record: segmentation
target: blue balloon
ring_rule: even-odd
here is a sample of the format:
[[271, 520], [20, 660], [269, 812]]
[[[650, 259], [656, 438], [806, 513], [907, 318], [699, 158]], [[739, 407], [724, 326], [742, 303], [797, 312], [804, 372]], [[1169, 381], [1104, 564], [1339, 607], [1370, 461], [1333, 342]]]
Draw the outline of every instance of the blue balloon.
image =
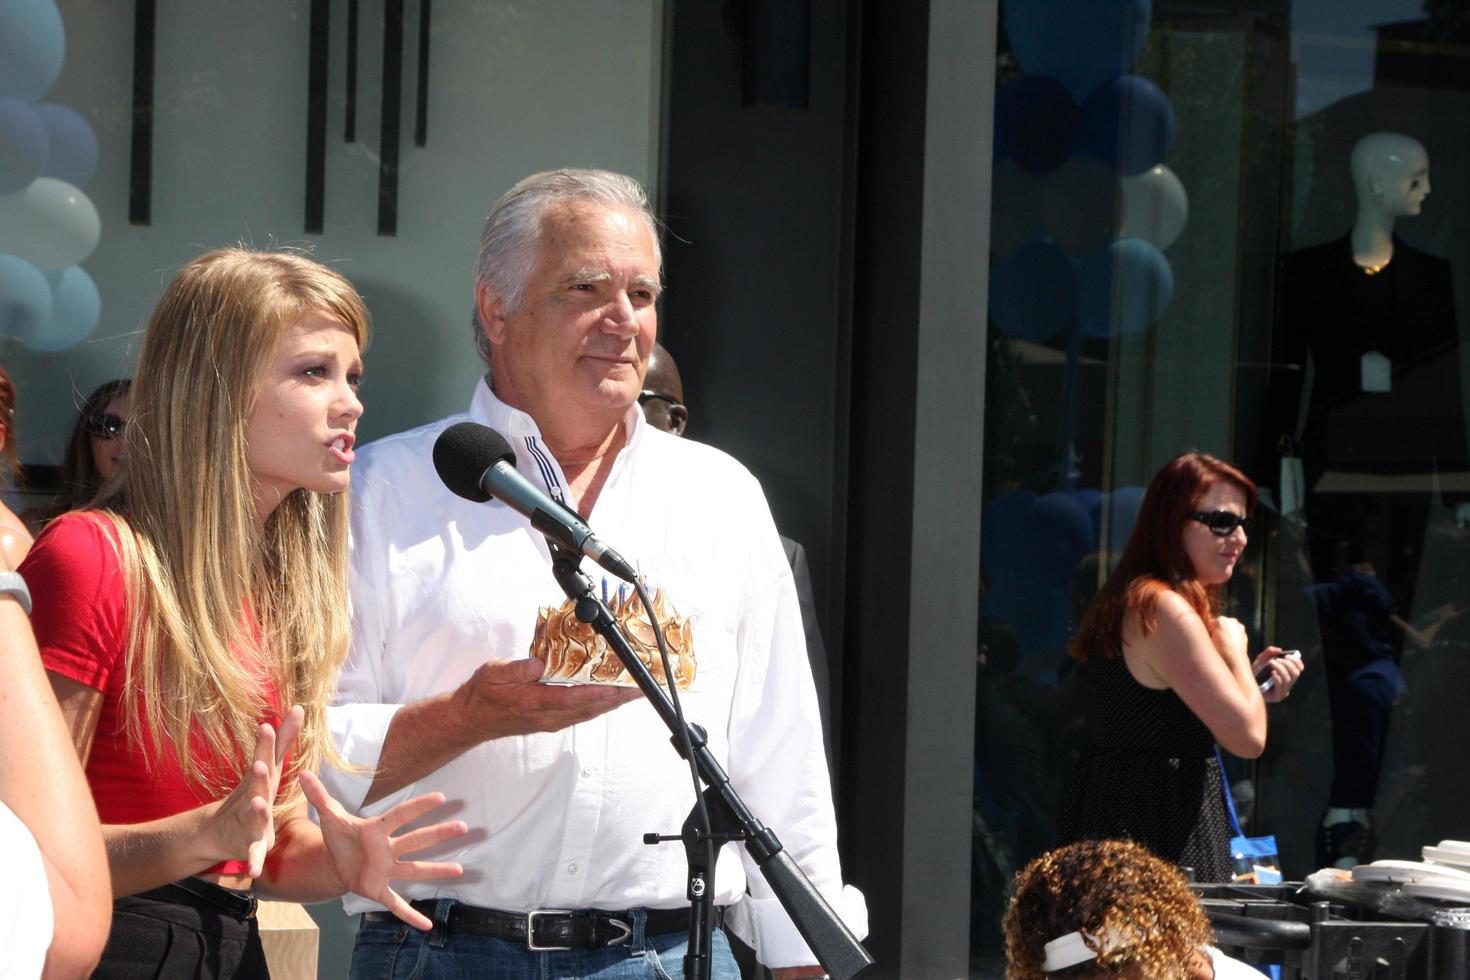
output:
[[1011, 48], [1025, 73], [1050, 75], [1060, 80], [1079, 101], [1098, 85], [1130, 69], [1147, 39], [1151, 14], [1151, 0], [1014, 0], [1003, 5], [1005, 29]]
[[1174, 143], [1177, 132], [1177, 120], [1169, 99], [1153, 82], [1136, 76], [1126, 75], [1112, 80], [1096, 89], [1083, 103], [1081, 128], [1077, 143], [1079, 152], [1096, 157], [1111, 165], [1123, 176], [1136, 176], [1161, 163]]
[[1109, 497], [1109, 525], [1107, 529], [1108, 551], [1120, 554], [1126, 546], [1134, 528], [1145, 493], [1145, 488], [1134, 486], [1116, 488]]
[[50, 139], [50, 153], [42, 175], [59, 179], [80, 188], [87, 184], [95, 174], [98, 160], [98, 143], [93, 129], [81, 115], [66, 106], [51, 104], [37, 105], [35, 110], [45, 124]]
[[91, 277], [80, 267], [74, 266], [45, 275], [52, 296], [53, 303], [51, 315], [43, 330], [23, 342], [32, 350], [45, 353], [60, 352], [76, 346], [92, 334], [100, 318], [100, 294]]
[[985, 510], [982, 516], [981, 563], [982, 571], [993, 576], [1001, 575], [1026, 545], [1025, 522], [1028, 514], [1039, 498], [1033, 491], [1023, 489], [1008, 492], [994, 500]]
[[1070, 492], [1056, 491], [1041, 497], [1032, 508], [1025, 523], [1027, 542], [1017, 561], [1032, 572], [1031, 577], [1039, 583], [1069, 588], [1076, 565], [1092, 550], [1092, 525], [1083, 506]]
[[1055, 336], [1072, 323], [1077, 313], [1077, 289], [1072, 265], [1065, 253], [1048, 241], [1032, 241], [992, 265], [989, 283], [989, 314], [999, 330], [1011, 337], [1043, 342]]
[[1088, 336], [1104, 339], [1115, 333], [1127, 335], [1144, 331], [1160, 316], [1171, 300], [1174, 286], [1172, 270], [1167, 260], [1157, 248], [1145, 241], [1130, 238], [1117, 240], [1099, 253], [1079, 260], [1076, 269], [1078, 315], [1083, 329]]
[[1087, 515], [1091, 531], [1093, 548], [1097, 548], [1099, 540], [1101, 503], [1104, 498], [1102, 491], [1095, 489], [1077, 489], [1072, 492], [1074, 497]]
[[4, 0], [0, 5], [0, 96], [6, 96], [33, 103], [42, 98], [55, 82], [61, 70], [65, 52], [64, 33], [61, 16], [53, 0]]
[[0, 253], [0, 337], [9, 336], [28, 343], [43, 332], [53, 313], [52, 290], [44, 274], [32, 264], [18, 257]]
[[48, 157], [49, 143], [47, 128], [40, 114], [32, 107], [17, 99], [0, 96], [0, 194], [14, 193], [24, 188], [42, 173]]
[[1014, 77], [996, 92], [995, 125], [998, 141], [1002, 142], [1008, 155], [1022, 169], [1034, 174], [1044, 174], [1054, 169], [1071, 156], [1080, 124], [1079, 106], [1068, 91], [1057, 79], [1041, 75]]

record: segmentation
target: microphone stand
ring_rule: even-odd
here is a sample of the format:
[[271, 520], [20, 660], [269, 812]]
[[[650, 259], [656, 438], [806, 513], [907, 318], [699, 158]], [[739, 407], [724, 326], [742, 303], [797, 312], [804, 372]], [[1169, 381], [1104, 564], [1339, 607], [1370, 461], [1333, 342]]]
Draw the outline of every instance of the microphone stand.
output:
[[[717, 846], [732, 840], [741, 840], [808, 945], [833, 980], [849, 980], [873, 965], [873, 960], [782, 846], [778, 838], [747, 809], [708, 746], [706, 734], [699, 726], [684, 724], [668, 695], [632, 649], [605, 603], [596, 594], [592, 580], [580, 571], [580, 557], [553, 546], [553, 575], [573, 606], [577, 619], [593, 628], [614, 651], [670, 731], [675, 750], [687, 760], [686, 743], [706, 787], [679, 835], [645, 834], [644, 843], [683, 840], [689, 863], [688, 896], [691, 902], [690, 940], [684, 966], [686, 980], [708, 980], [714, 923], [713, 884]], [[709, 812], [709, 834], [706, 838], [700, 814], [701, 806]]]

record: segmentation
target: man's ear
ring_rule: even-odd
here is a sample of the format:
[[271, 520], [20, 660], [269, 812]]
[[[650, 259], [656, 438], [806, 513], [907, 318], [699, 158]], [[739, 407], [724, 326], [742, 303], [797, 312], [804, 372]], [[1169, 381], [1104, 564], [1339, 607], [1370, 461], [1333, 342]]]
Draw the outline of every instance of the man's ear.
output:
[[504, 301], [502, 297], [492, 292], [488, 284], [480, 283], [476, 285], [475, 296], [476, 311], [481, 327], [492, 344], [502, 342], [505, 332]]
[[688, 421], [689, 414], [687, 408], [682, 404], [675, 404], [670, 406], [668, 413], [671, 433], [677, 436], [682, 436]]

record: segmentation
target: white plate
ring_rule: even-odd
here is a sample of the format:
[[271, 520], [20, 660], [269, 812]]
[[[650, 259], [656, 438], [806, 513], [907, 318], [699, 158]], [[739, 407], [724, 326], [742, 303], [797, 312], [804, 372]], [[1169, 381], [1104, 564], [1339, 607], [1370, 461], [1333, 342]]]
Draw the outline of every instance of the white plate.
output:
[[1397, 860], [1381, 860], [1368, 864], [1355, 866], [1352, 870], [1352, 877], [1355, 882], [1378, 882], [1403, 883], [1420, 881], [1443, 880], [1470, 883], [1470, 871], [1462, 870], [1447, 865]]
[[1422, 850], [1422, 854], [1425, 860], [1464, 869], [1470, 869], [1470, 852], [1446, 847], [1442, 846], [1425, 846]]
[[1450, 840], [1441, 840], [1438, 845], [1439, 848], [1446, 851], [1460, 853], [1470, 857], [1470, 841]]
[[1443, 881], [1416, 882], [1403, 885], [1400, 893], [1414, 897], [1456, 902], [1465, 905], [1470, 905], [1470, 883]]

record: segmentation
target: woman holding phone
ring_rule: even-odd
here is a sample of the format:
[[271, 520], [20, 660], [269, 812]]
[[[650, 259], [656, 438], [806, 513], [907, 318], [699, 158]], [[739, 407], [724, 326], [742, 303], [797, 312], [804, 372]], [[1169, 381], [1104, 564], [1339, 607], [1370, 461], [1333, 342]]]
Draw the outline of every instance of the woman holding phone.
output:
[[[115, 898], [113, 927], [97, 977], [267, 976], [254, 915], [255, 895], [310, 903], [351, 891], [374, 897], [415, 927], [431, 925], [389, 888], [389, 880], [454, 876], [458, 865], [400, 860], [400, 856], [466, 832], [463, 823], [444, 823], [392, 837], [393, 831], [444, 802], [439, 794], [418, 797], [367, 821], [347, 814], [326, 793], [311, 771], [334, 753], [325, 723], [326, 703], [349, 641], [345, 572], [347, 490], [360, 404], [357, 393], [369, 323], [361, 299], [345, 278], [299, 255], [223, 248], [190, 262], [168, 287], [149, 321], [131, 391], [127, 469], [92, 508], [60, 516], [41, 534], [22, 569], [33, 596], [38, 647], [80, 756], [101, 818]], [[321, 812], [320, 828], [306, 814], [307, 799]]]
[[[1230, 880], [1229, 830], [1216, 743], [1237, 756], [1254, 759], [1264, 750], [1267, 724], [1265, 702], [1286, 699], [1302, 669], [1300, 658], [1286, 657], [1278, 647], [1268, 647], [1252, 660], [1242, 623], [1219, 614], [1223, 591], [1247, 543], [1245, 526], [1256, 504], [1256, 487], [1239, 469], [1208, 454], [1189, 452], [1172, 459], [1155, 476], [1147, 489], [1135, 527], [1118, 565], [1092, 603], [1071, 646], [1085, 694], [1087, 738], [1062, 816], [1062, 842], [1106, 838], [1129, 838], [1175, 864], [1192, 868], [1198, 881]], [[1264, 697], [1254, 674], [1265, 669], [1274, 683]]]

